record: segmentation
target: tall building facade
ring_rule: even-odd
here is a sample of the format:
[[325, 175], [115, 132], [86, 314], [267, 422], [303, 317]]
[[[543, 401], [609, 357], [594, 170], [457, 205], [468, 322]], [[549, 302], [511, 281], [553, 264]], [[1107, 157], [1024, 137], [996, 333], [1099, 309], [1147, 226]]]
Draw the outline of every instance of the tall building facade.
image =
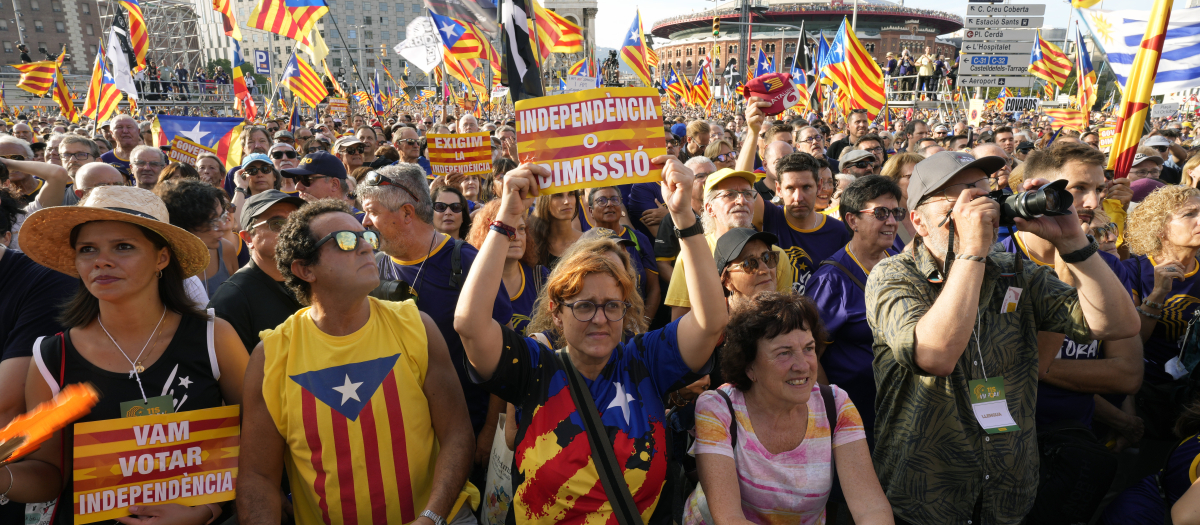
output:
[[17, 45], [23, 42], [28, 45], [32, 60], [46, 59], [42, 50], [57, 55], [65, 46], [72, 59], [63, 64], [68, 69], [87, 69], [90, 65], [103, 32], [97, 3], [90, 0], [10, 0], [0, 2], [0, 49], [7, 63], [19, 63]]

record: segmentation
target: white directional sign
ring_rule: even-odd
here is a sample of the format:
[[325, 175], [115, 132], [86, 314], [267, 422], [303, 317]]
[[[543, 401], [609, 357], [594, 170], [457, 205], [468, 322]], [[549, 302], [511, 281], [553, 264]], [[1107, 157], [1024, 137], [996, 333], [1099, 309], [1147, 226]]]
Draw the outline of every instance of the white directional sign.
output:
[[1031, 53], [1034, 43], [1032, 42], [964, 42], [961, 49], [961, 53], [993, 53], [1012, 54]]
[[1005, 16], [1014, 17], [1019, 16], [1023, 17], [1036, 16], [1041, 16], [1045, 14], [1045, 4], [968, 4], [967, 16]]
[[1005, 68], [1018, 67], [1021, 73], [1030, 65], [1030, 56], [1027, 54], [1003, 55], [965, 55], [960, 55], [960, 64], [965, 65], [972, 65], [974, 72], [989, 72], [999, 74], [1003, 74], [1009, 70]]
[[996, 76], [960, 76], [958, 79], [958, 85], [962, 87], [1004, 87], [1025, 88], [1034, 87], [1034, 77], [1030, 76], [1012, 76], [1008, 77]]
[[1032, 42], [1036, 41], [1036, 29], [966, 29], [964, 32], [964, 42], [977, 42], [981, 41], [1004, 42]]
[[1044, 17], [1024, 17], [1020, 18], [998, 17], [967, 17], [966, 22], [964, 27], [969, 29], [980, 28], [1026, 28], [1035, 29], [1043, 26], [1044, 22]]

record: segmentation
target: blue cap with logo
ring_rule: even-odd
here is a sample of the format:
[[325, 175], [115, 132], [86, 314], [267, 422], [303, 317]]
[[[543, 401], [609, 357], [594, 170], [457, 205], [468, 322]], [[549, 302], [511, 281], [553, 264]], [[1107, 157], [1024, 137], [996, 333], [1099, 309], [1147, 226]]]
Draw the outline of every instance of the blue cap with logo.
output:
[[347, 179], [347, 173], [344, 165], [340, 159], [326, 151], [316, 151], [305, 156], [301, 159], [298, 167], [284, 170], [282, 171], [283, 177], [294, 178], [305, 176], [322, 175], [343, 179]]
[[267, 155], [260, 153], [254, 153], [243, 158], [242, 167], [248, 166], [254, 162], [263, 162], [270, 166], [273, 166], [271, 159]]

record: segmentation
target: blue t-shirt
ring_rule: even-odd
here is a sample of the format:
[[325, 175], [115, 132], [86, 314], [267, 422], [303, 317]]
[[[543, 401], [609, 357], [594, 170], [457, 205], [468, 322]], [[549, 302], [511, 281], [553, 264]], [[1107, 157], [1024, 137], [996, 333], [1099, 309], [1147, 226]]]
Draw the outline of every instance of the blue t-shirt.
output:
[[534, 306], [540, 291], [538, 284], [544, 285], [548, 278], [549, 269], [544, 266], [530, 267], [523, 263], [519, 263], [522, 273], [522, 281], [520, 289], [510, 296], [512, 315], [510, 321], [512, 328], [521, 335], [530, 335], [526, 330], [532, 319]]
[[[829, 339], [820, 361], [829, 381], [846, 391], [859, 411], [869, 444], [874, 442], [874, 428], [876, 387], [872, 365], [874, 358], [872, 333], [865, 316], [865, 291], [836, 266], [825, 264], [818, 267], [808, 281], [805, 292], [816, 304]], [[839, 263], [865, 285], [868, 275], [857, 259], [843, 248], [827, 259]], [[888, 250], [890, 256], [900, 252]]]
[[121, 174], [135, 186], [137, 182], [132, 174], [130, 161], [127, 159], [121, 159], [117, 157], [114, 150], [110, 150], [100, 156], [100, 160], [118, 169]]
[[638, 278], [638, 292], [646, 299], [646, 285], [647, 279], [657, 279], [658, 275], [656, 259], [654, 253], [654, 244], [647, 236], [636, 230], [632, 230], [627, 227], [623, 227], [620, 237], [633, 241], [633, 246], [626, 246]]
[[64, 329], [57, 320], [60, 306], [74, 296], [79, 287], [78, 279], [40, 265], [18, 250], [7, 248], [0, 257], [0, 314], [0, 361], [11, 358], [32, 356], [34, 342], [38, 337], [54, 335]]
[[425, 172], [428, 178], [432, 178], [432, 170], [431, 165], [427, 158], [423, 156], [419, 156], [415, 163], [422, 167]]
[[1159, 474], [1148, 476], [1119, 494], [1105, 510], [1098, 523], [1102, 525], [1159, 525], [1164, 523], [1170, 507], [1175, 504], [1197, 479], [1198, 458], [1200, 460], [1200, 436], [1194, 435], [1182, 441], [1168, 459], [1165, 466], [1161, 471], [1162, 490], [1166, 497], [1165, 501], [1159, 491], [1158, 478]]
[[[1035, 416], [1038, 425], [1047, 425], [1058, 421], [1071, 419], [1079, 421], [1086, 425], [1091, 426], [1095, 409], [1094, 394], [1073, 391], [1039, 381]], [[1074, 341], [1065, 338], [1055, 358], [1078, 360], [1103, 358], [1103, 346], [1099, 340], [1081, 341]], [[1043, 266], [1053, 266], [1053, 262], [1043, 262], [1032, 258], [1019, 235], [1012, 235], [999, 242], [1006, 252], [1018, 254], [1022, 259]], [[1098, 253], [1113, 271], [1121, 282], [1128, 283], [1127, 271], [1118, 257], [1102, 251]]]
[[[1180, 341], [1185, 334], [1188, 324], [1200, 303], [1200, 280], [1197, 276], [1200, 264], [1181, 281], [1173, 281], [1171, 291], [1164, 302], [1163, 319], [1157, 322], [1150, 338], [1144, 342], [1143, 350], [1145, 362], [1144, 382], [1156, 385], [1172, 381], [1171, 375], [1165, 371], [1165, 365], [1170, 359], [1179, 355], [1181, 346]], [[1152, 291], [1154, 286], [1154, 259], [1140, 254], [1121, 262], [1128, 270], [1130, 281], [1129, 285], [1136, 297], [1142, 299]]]
[[628, 198], [625, 203], [631, 222], [638, 231], [652, 239], [656, 236], [640, 221], [643, 211], [658, 208], [660, 203], [664, 202], [660, 184], [656, 182], [633, 184]]
[[[446, 341], [448, 349], [463, 388], [474, 431], [478, 434], [483, 425], [488, 410], [489, 394], [469, 379], [466, 370], [466, 358], [461, 339], [453, 326], [453, 318], [461, 291], [451, 285], [453, 243], [450, 237], [445, 235], [428, 256], [416, 261], [401, 261], [394, 258], [383, 259], [380, 263], [379, 274], [381, 279], [400, 280], [410, 284], [414, 290], [417, 308], [431, 317], [438, 327]], [[502, 283], [493, 306], [492, 318], [501, 324], [508, 323], [512, 316], [511, 301]], [[462, 269], [464, 282], [478, 251], [472, 246], [464, 242], [461, 247]]]
[[841, 221], [818, 213], [819, 220], [818, 225], [809, 231], [796, 228], [787, 222], [784, 208], [764, 200], [763, 223], [763, 231], [775, 234], [778, 238], [778, 244], [788, 255], [794, 270], [795, 278], [793, 289], [800, 293], [805, 293], [806, 283], [816, 269], [818, 263], [828, 258], [847, 244], [852, 236]]

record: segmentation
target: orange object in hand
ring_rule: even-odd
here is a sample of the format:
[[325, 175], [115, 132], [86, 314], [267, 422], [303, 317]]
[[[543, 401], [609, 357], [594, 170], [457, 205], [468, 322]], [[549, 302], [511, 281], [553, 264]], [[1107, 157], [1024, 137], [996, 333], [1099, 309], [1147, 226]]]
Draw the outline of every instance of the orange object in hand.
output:
[[0, 431], [0, 465], [10, 463], [35, 450], [54, 433], [89, 413], [92, 407], [98, 402], [99, 394], [90, 384], [81, 383], [66, 386], [52, 400], [42, 403], [33, 410], [14, 419]]

